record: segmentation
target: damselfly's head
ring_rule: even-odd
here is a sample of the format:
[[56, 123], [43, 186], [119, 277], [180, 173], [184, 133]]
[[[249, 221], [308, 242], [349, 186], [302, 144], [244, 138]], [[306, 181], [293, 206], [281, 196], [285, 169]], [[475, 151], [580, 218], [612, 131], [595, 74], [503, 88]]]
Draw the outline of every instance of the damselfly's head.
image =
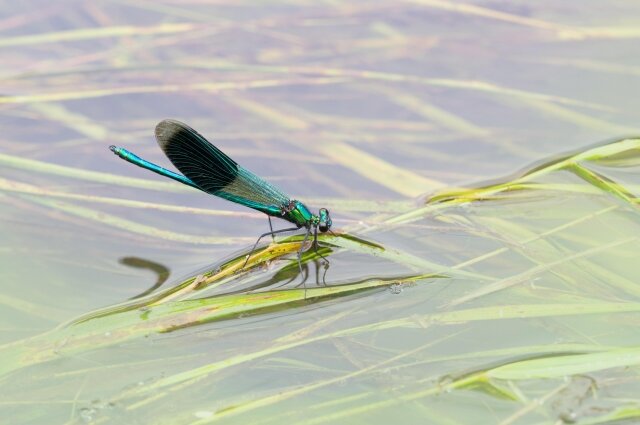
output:
[[326, 232], [331, 229], [332, 223], [328, 209], [322, 207], [319, 211], [319, 217], [318, 228], [322, 233]]

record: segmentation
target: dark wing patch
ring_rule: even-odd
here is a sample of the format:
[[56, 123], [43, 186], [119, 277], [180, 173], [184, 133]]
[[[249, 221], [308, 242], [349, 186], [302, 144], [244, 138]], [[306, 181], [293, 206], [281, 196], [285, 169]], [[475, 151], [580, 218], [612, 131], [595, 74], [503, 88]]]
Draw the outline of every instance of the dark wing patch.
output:
[[160, 122], [155, 129], [155, 136], [162, 150], [178, 170], [194, 182], [205, 192], [214, 194], [232, 183], [238, 174], [238, 164], [209, 142], [197, 132], [185, 124], [175, 120], [167, 119]]

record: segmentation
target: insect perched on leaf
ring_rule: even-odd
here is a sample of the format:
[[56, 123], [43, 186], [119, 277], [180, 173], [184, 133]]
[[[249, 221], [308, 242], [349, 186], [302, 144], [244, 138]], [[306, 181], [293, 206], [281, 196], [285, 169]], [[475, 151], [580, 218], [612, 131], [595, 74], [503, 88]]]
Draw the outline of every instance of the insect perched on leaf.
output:
[[[269, 220], [270, 231], [261, 235], [253, 246], [251, 254], [262, 238], [269, 235], [305, 228], [306, 234], [297, 255], [299, 268], [302, 274], [301, 255], [309, 236], [313, 232], [313, 245], [316, 253], [326, 261], [318, 251], [318, 231], [325, 232], [330, 230], [332, 223], [329, 212], [326, 208], [321, 208], [316, 216], [304, 204], [287, 196], [277, 188], [238, 164], [190, 127], [176, 120], [167, 119], [160, 122], [155, 129], [155, 137], [162, 150], [182, 175], [166, 169], [143, 159], [123, 148], [110, 146], [111, 151], [121, 158], [131, 163], [205, 192], [265, 213]], [[293, 223], [296, 227], [273, 231], [270, 217], [277, 217]], [[248, 262], [249, 254], [243, 266]]]

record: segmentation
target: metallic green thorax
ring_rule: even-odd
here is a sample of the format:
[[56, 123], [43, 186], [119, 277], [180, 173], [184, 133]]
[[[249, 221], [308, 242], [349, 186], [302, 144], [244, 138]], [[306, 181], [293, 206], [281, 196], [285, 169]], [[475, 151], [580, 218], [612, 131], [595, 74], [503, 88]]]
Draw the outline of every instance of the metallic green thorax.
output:
[[281, 207], [282, 218], [295, 224], [299, 227], [305, 227], [316, 226], [319, 222], [319, 217], [316, 215], [311, 213], [305, 205], [296, 200], [291, 200], [288, 204]]

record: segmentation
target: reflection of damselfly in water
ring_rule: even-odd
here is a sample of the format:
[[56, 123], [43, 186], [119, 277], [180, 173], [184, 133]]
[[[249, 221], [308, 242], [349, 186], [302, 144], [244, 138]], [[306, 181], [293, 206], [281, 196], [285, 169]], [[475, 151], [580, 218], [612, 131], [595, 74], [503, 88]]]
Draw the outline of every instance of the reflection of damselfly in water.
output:
[[[303, 241], [297, 253], [299, 270], [302, 275], [301, 255], [311, 233], [313, 233], [313, 246], [316, 253], [328, 264], [327, 260], [318, 252], [318, 231], [327, 232], [331, 228], [332, 222], [327, 208], [320, 208], [318, 215], [314, 214], [302, 203], [289, 197], [272, 185], [239, 165], [190, 127], [178, 121], [166, 119], [156, 125], [155, 136], [161, 148], [174, 165], [183, 175], [173, 172], [143, 159], [125, 149], [110, 145], [111, 150], [122, 159], [149, 170], [205, 192], [265, 213], [269, 221], [270, 231], [261, 235], [246, 258], [243, 269], [261, 239], [266, 236], [296, 230], [304, 227], [306, 231]], [[273, 231], [270, 217], [277, 217], [293, 223], [296, 227]]]

